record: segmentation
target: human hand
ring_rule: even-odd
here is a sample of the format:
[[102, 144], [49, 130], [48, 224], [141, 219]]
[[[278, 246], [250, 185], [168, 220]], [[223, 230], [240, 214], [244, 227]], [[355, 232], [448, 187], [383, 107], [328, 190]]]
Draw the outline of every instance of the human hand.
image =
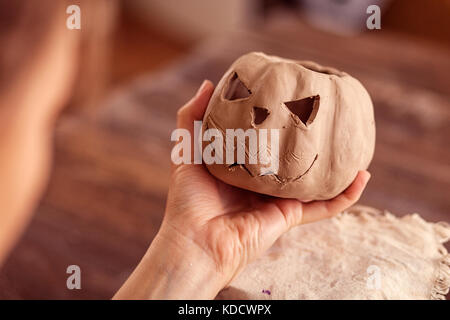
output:
[[[212, 299], [223, 288], [250, 262], [262, 254], [285, 232], [295, 226], [320, 220], [331, 217], [352, 205], [358, 200], [370, 177], [368, 171], [360, 171], [352, 184], [340, 195], [330, 200], [304, 203], [294, 199], [281, 199], [254, 193], [225, 184], [211, 175], [203, 165], [182, 164], [173, 168], [164, 219], [161, 227], [144, 260], [158, 262], [160, 272], [168, 277], [157, 291], [151, 291], [150, 297], [179, 298], [201, 298]], [[189, 130], [193, 138], [193, 120], [202, 120], [205, 111], [214, 88], [211, 82], [205, 81], [194, 98], [178, 111], [177, 127]], [[178, 289], [172, 285], [178, 282]]]

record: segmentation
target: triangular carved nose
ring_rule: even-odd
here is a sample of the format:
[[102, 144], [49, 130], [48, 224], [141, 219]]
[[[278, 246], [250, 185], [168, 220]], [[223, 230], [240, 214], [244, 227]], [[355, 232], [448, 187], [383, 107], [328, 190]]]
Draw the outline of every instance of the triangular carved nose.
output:
[[269, 113], [268, 109], [260, 107], [253, 107], [253, 121], [255, 125], [257, 125], [261, 124], [265, 121], [269, 114]]

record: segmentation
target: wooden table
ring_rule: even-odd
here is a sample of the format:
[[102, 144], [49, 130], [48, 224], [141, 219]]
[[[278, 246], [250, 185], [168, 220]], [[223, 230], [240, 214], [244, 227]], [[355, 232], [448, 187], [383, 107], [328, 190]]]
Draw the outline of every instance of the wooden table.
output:
[[[187, 57], [165, 70], [139, 79], [112, 94], [94, 117], [71, 116], [61, 119], [57, 132], [55, 165], [49, 187], [28, 230], [0, 272], [0, 298], [110, 298], [128, 276], [140, 259], [157, 231], [162, 218], [169, 176], [171, 142], [170, 133], [174, 129], [176, 111], [195, 91], [204, 78], [217, 82], [232, 61], [243, 53], [256, 50], [291, 58], [312, 60], [344, 70], [361, 80], [374, 100], [377, 128], [377, 140], [375, 156], [371, 167], [372, 179], [360, 203], [389, 210], [398, 215], [417, 212], [429, 221], [450, 220], [450, 75], [450, 51], [420, 43], [416, 43], [377, 31], [353, 38], [342, 38], [312, 30], [302, 25], [294, 25], [286, 30], [286, 25], [275, 25], [257, 34], [241, 32], [204, 43], [198, 47]], [[80, 265], [82, 272], [82, 290], [67, 290], [66, 285], [66, 267], [73, 264]]]

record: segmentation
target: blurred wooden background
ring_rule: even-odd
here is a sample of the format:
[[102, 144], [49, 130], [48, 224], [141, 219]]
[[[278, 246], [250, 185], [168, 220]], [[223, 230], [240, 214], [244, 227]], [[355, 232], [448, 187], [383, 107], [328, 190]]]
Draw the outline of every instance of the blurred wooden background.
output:
[[[55, 141], [55, 165], [49, 187], [28, 230], [0, 272], [0, 299], [28, 298], [61, 299], [68, 298], [109, 299], [128, 276], [144, 253], [157, 231], [162, 218], [168, 184], [170, 161], [170, 133], [174, 129], [176, 110], [193, 95], [203, 79], [207, 78], [216, 83], [232, 61], [244, 52], [258, 50], [287, 57], [312, 60], [344, 70], [355, 76], [366, 86], [374, 100], [377, 129], [377, 142], [374, 161], [371, 166], [372, 179], [360, 202], [401, 215], [416, 212], [431, 221], [450, 221], [450, 150], [447, 145], [450, 135], [450, 51], [441, 35], [434, 38], [412, 31], [409, 36], [400, 35], [408, 26], [400, 25], [350, 38], [336, 36], [316, 30], [294, 19], [275, 19], [257, 33], [249, 31], [235, 32], [194, 45], [174, 40], [158, 30], [144, 26], [128, 15], [122, 15], [120, 19], [113, 52], [110, 87], [114, 89], [94, 116], [66, 115], [60, 121]], [[82, 272], [82, 290], [67, 290], [65, 269], [72, 264], [80, 265]]]

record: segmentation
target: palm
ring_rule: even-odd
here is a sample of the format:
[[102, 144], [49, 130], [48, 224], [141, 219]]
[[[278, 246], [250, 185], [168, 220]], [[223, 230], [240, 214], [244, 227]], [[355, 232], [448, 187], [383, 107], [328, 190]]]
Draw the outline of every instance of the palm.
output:
[[230, 186], [212, 177], [202, 165], [186, 165], [178, 168], [173, 177], [173, 182], [174, 189], [169, 192], [168, 206], [174, 204], [173, 208], [167, 208], [171, 215], [168, 221], [180, 232], [191, 238], [204, 250], [211, 256], [215, 263], [221, 266], [228, 266], [233, 270], [239, 269], [273, 244], [280, 234], [288, 228], [289, 222], [279, 203], [285, 201], [294, 201], [298, 203], [298, 215], [301, 216], [301, 205], [298, 201], [277, 199]]

